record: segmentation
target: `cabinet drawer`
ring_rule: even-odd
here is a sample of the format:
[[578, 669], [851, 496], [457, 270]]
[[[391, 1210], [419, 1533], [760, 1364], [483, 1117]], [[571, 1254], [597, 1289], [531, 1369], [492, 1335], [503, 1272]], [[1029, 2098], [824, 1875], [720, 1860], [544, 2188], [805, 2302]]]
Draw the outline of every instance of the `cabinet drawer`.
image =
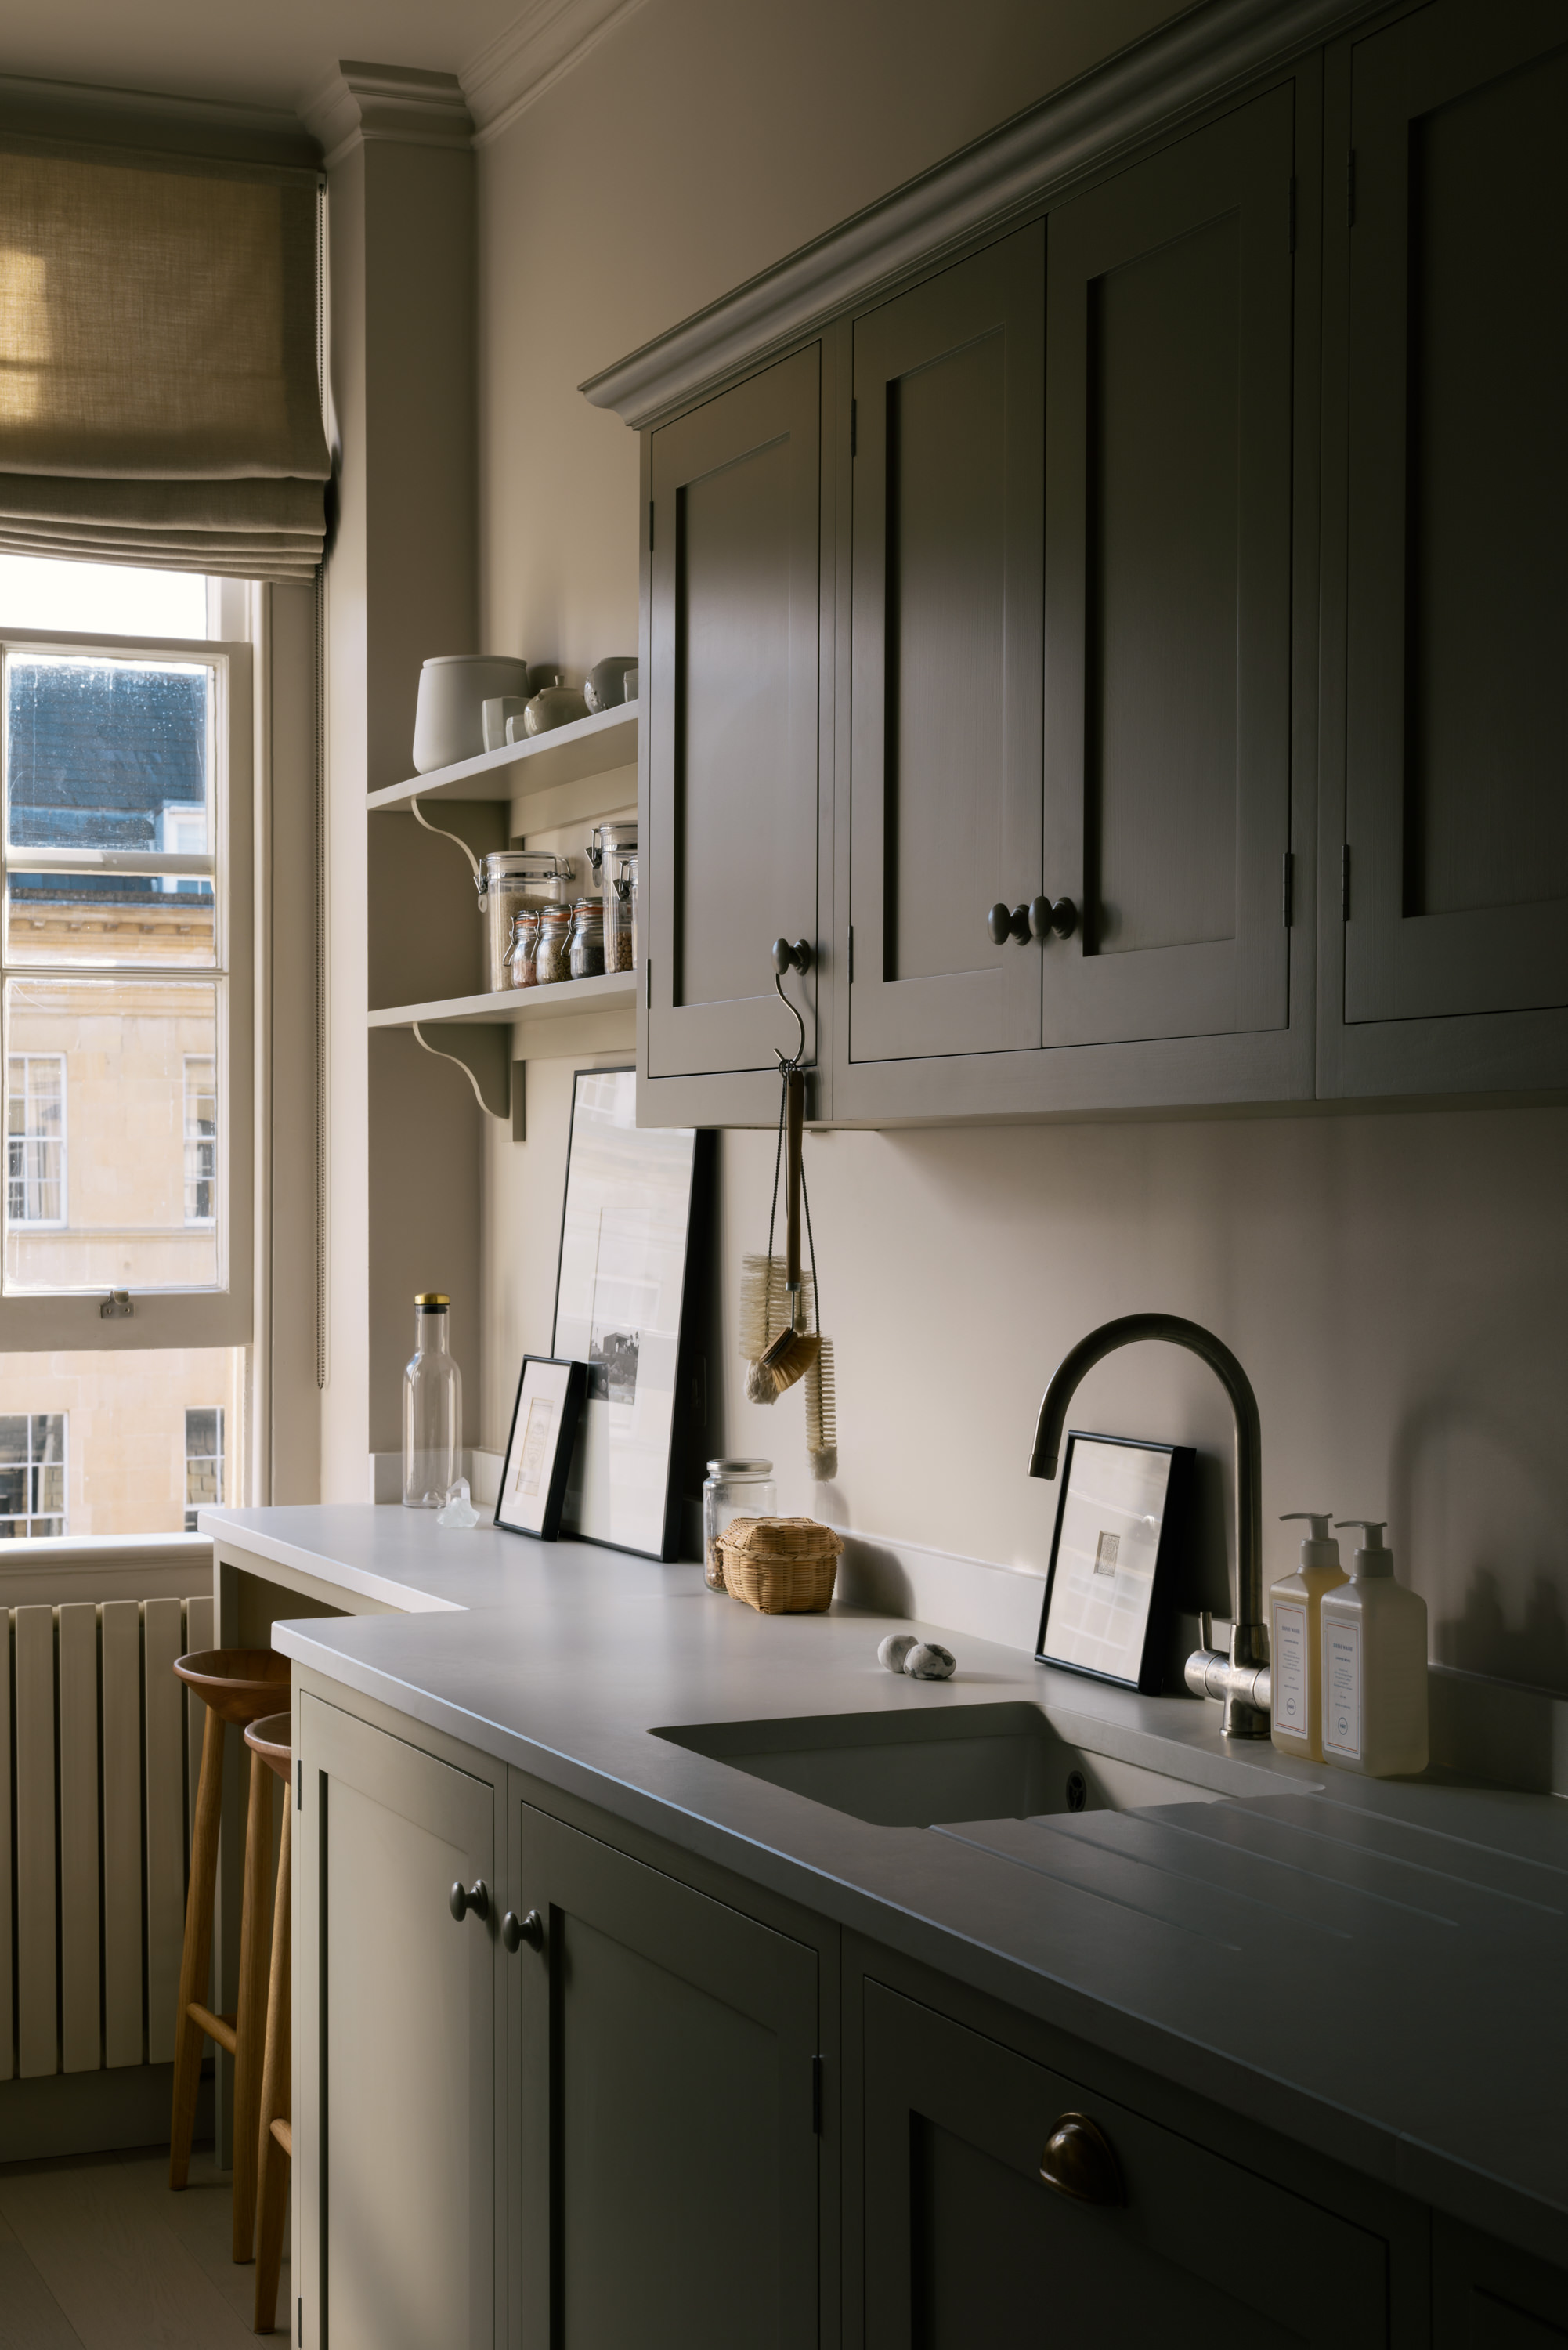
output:
[[[1227, 2334], [1257, 2346], [1303, 2345], [1356, 2350], [1388, 2342], [1387, 2251], [1384, 2241], [876, 1981], [865, 1987], [866, 2350], [1026, 2350], [1045, 2339], [1204, 2349]], [[1125, 2202], [1100, 2207], [1052, 2191], [1041, 2180], [1042, 2156], [1061, 2116], [1085, 2114], [1111, 2143], [1125, 2189]]]

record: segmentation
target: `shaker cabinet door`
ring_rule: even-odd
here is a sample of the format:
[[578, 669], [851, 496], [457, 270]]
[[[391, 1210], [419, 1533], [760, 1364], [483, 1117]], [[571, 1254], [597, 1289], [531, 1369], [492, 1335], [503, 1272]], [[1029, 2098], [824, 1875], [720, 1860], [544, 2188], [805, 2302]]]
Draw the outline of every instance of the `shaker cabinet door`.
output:
[[1351, 67], [1352, 224], [1349, 227], [1348, 474], [1345, 1018], [1353, 1024], [1568, 1007], [1568, 55], [1563, 10], [1552, 0], [1437, 1], [1354, 48]]
[[[1268, 2350], [1384, 2350], [1388, 2339], [1387, 2253], [1385, 2242], [869, 1979], [865, 1993], [865, 2350], [1038, 2350], [1042, 2343], [1161, 2345], [1161, 2350], [1209, 2350], [1217, 2340], [1242, 2342]], [[1126, 2199], [1098, 2205], [1054, 2191], [1041, 2178], [1048, 2145], [1064, 2116], [1085, 2116], [1109, 2144]]]
[[[815, 344], [651, 434], [650, 666], [648, 811], [639, 881], [647, 910], [646, 1075], [649, 1079], [769, 1068], [794, 1034], [774, 993], [773, 941], [781, 936], [817, 945], [821, 353]], [[815, 979], [791, 987], [806, 1003], [806, 1058], [815, 1057]]]
[[540, 1921], [512, 1959], [514, 2292], [520, 2350], [806, 2350], [819, 2341], [819, 2141], [814, 2060], [819, 2047], [816, 1952], [515, 1799], [512, 1828], [515, 1909]]
[[1284, 859], [1290, 838], [1293, 89], [1274, 90], [1051, 214], [1047, 269], [1044, 893], [1075, 900], [1079, 926], [1040, 955], [1044, 1035], [1047, 1046], [1192, 1037], [1282, 1028], [1289, 1019]]
[[1036, 223], [854, 322], [854, 391], [849, 1051], [856, 1062], [1038, 1046], [1038, 951], [1032, 941], [994, 943], [986, 919], [993, 903], [1025, 904], [1039, 890], [1040, 856], [1044, 326], [1044, 228]]

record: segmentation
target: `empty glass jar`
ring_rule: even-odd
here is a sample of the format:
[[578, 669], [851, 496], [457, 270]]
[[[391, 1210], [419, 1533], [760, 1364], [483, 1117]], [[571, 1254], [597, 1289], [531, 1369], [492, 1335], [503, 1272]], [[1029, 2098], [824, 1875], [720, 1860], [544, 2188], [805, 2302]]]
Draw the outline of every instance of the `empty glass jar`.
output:
[[710, 1460], [702, 1491], [704, 1574], [708, 1588], [722, 1591], [726, 1589], [719, 1543], [729, 1525], [736, 1517], [769, 1517], [776, 1515], [776, 1493], [771, 1461], [750, 1458]]

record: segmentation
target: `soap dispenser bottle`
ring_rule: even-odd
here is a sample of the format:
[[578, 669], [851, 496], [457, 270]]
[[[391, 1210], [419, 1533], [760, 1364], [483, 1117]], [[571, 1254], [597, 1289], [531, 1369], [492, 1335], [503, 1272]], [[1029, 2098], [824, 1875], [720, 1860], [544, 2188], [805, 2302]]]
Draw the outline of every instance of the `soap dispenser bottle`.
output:
[[1272, 1673], [1272, 1742], [1280, 1752], [1319, 1762], [1324, 1760], [1321, 1729], [1320, 1606], [1324, 1595], [1347, 1582], [1327, 1513], [1289, 1513], [1281, 1521], [1306, 1520], [1310, 1528], [1309, 1539], [1302, 1541], [1298, 1571], [1272, 1585], [1269, 1596]]
[[1322, 1732], [1324, 1759], [1344, 1768], [1376, 1777], [1417, 1774], [1428, 1762], [1428, 1619], [1425, 1601], [1395, 1581], [1392, 1553], [1383, 1544], [1384, 1522], [1336, 1521], [1365, 1529], [1366, 1545], [1355, 1554], [1350, 1582], [1321, 1600]]

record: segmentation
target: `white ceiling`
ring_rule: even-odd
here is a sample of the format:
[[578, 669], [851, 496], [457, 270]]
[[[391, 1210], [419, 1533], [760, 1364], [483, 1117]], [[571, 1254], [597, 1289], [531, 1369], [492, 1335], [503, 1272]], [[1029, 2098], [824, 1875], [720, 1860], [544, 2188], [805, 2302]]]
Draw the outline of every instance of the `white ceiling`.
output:
[[5, 8], [0, 37], [0, 73], [294, 109], [320, 88], [339, 58], [460, 72], [521, 14], [520, 0], [47, 0], [46, 6]]

